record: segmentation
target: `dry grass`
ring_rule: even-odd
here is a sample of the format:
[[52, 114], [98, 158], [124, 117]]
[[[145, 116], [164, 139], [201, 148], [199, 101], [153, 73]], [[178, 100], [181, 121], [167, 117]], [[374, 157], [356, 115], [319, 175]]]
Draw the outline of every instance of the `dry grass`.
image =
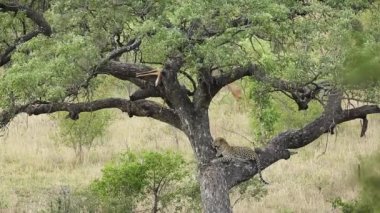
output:
[[[55, 125], [48, 116], [28, 117], [24, 115], [17, 117], [9, 127], [6, 135], [0, 139], [0, 212], [17, 212], [22, 211], [35, 212], [46, 207], [46, 201], [64, 186], [68, 186], [73, 189], [84, 187], [101, 175], [101, 170], [105, 163], [109, 161], [118, 153], [128, 150], [162, 150], [171, 149], [184, 154], [188, 160], [193, 158], [190, 146], [185, 136], [181, 133], [167, 125], [145, 118], [129, 118], [125, 115], [118, 113], [119, 117], [110, 127], [105, 143], [85, 154], [85, 159], [82, 165], [77, 164], [73, 150], [58, 144], [52, 140], [55, 130]], [[326, 135], [302, 150], [288, 161], [280, 161], [263, 172], [264, 177], [272, 183], [268, 187], [268, 195], [260, 201], [251, 200], [238, 203], [234, 208], [235, 212], [291, 212], [329, 212], [334, 211], [328, 201], [338, 196], [347, 199], [355, 198], [358, 188], [353, 178], [353, 171], [357, 167], [360, 156], [371, 154], [375, 150], [379, 148], [380, 131], [375, 130], [380, 121], [379, 117], [371, 117], [369, 129], [365, 138], [359, 138], [359, 121], [351, 122], [339, 128], [337, 140], [334, 136], [329, 136], [327, 152], [323, 155], [319, 155], [325, 150]], [[213, 104], [210, 111], [211, 121], [211, 128], [213, 135], [223, 136], [235, 144], [250, 144], [239, 136], [225, 131], [223, 127], [236, 131], [244, 135], [250, 135], [248, 114], [243, 106], [235, 103], [228, 97], [220, 96]]]

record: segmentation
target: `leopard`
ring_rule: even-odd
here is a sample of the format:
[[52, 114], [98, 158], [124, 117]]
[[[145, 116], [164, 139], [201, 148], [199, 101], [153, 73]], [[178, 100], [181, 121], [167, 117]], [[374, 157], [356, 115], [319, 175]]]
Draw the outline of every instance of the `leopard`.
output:
[[237, 146], [232, 146], [222, 137], [217, 137], [213, 142], [213, 146], [217, 151], [216, 157], [220, 157], [215, 159], [216, 162], [225, 162], [227, 163], [232, 161], [235, 160], [246, 162], [255, 161], [260, 179], [264, 184], [269, 184], [268, 182], [263, 179], [261, 172], [261, 163], [256, 152], [250, 148], [249, 147]]

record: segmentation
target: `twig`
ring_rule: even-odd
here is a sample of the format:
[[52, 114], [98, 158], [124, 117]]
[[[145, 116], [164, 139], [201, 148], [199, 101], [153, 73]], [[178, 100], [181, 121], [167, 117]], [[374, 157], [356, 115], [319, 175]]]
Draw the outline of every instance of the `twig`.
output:
[[325, 154], [327, 150], [328, 144], [329, 133], [328, 135], [327, 133], [326, 138], [326, 142], [325, 147], [323, 152], [316, 157], [318, 158]]

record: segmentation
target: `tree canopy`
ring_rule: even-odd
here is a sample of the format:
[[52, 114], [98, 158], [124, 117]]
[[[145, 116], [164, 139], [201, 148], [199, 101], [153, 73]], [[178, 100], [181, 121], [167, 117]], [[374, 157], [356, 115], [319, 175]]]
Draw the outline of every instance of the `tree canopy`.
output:
[[[89, 112], [109, 108], [116, 108], [133, 116], [149, 117], [169, 124], [184, 132], [188, 137], [199, 164], [202, 198], [206, 213], [218, 210], [230, 211], [227, 190], [258, 173], [255, 164], [235, 163], [224, 165], [210, 163], [215, 156], [207, 111], [213, 97], [225, 86], [234, 81], [245, 78], [253, 84], [259, 84], [253, 91], [253, 96], [265, 93], [281, 93], [281, 98], [293, 100], [300, 110], [308, 110], [310, 101], [318, 102], [324, 108], [319, 117], [297, 130], [288, 130], [269, 140], [259, 154], [264, 168], [281, 159], [290, 158], [289, 149], [301, 148], [325, 133], [333, 133], [336, 125], [354, 119], [363, 119], [361, 136], [365, 134], [368, 125], [367, 114], [379, 113], [380, 49], [380, 22], [379, 3], [372, 0], [317, 0], [313, 1], [273, 0], [211, 0], [166, 0], [122, 1], [78, 0], [58, 1], [21, 0], [17, 1], [0, 1], [1, 30], [0, 36], [0, 127], [4, 129], [19, 112], [34, 115], [64, 111], [68, 112], [68, 117], [75, 120], [81, 112]], [[107, 97], [95, 95], [103, 89], [104, 76], [111, 76], [118, 80], [130, 82], [136, 86], [136, 90], [128, 98], [113, 93]], [[162, 98], [166, 105], [161, 104], [151, 97]], [[149, 71], [157, 70], [157, 74], [144, 76]], [[217, 192], [221, 197], [211, 197], [212, 192]]]

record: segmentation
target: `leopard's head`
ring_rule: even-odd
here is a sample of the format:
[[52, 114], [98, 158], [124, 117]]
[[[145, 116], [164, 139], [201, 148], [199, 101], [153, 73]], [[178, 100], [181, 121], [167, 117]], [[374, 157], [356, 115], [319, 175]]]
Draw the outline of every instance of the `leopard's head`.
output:
[[218, 150], [224, 150], [229, 147], [228, 143], [227, 142], [224, 138], [220, 137], [217, 137], [213, 142], [213, 147]]

